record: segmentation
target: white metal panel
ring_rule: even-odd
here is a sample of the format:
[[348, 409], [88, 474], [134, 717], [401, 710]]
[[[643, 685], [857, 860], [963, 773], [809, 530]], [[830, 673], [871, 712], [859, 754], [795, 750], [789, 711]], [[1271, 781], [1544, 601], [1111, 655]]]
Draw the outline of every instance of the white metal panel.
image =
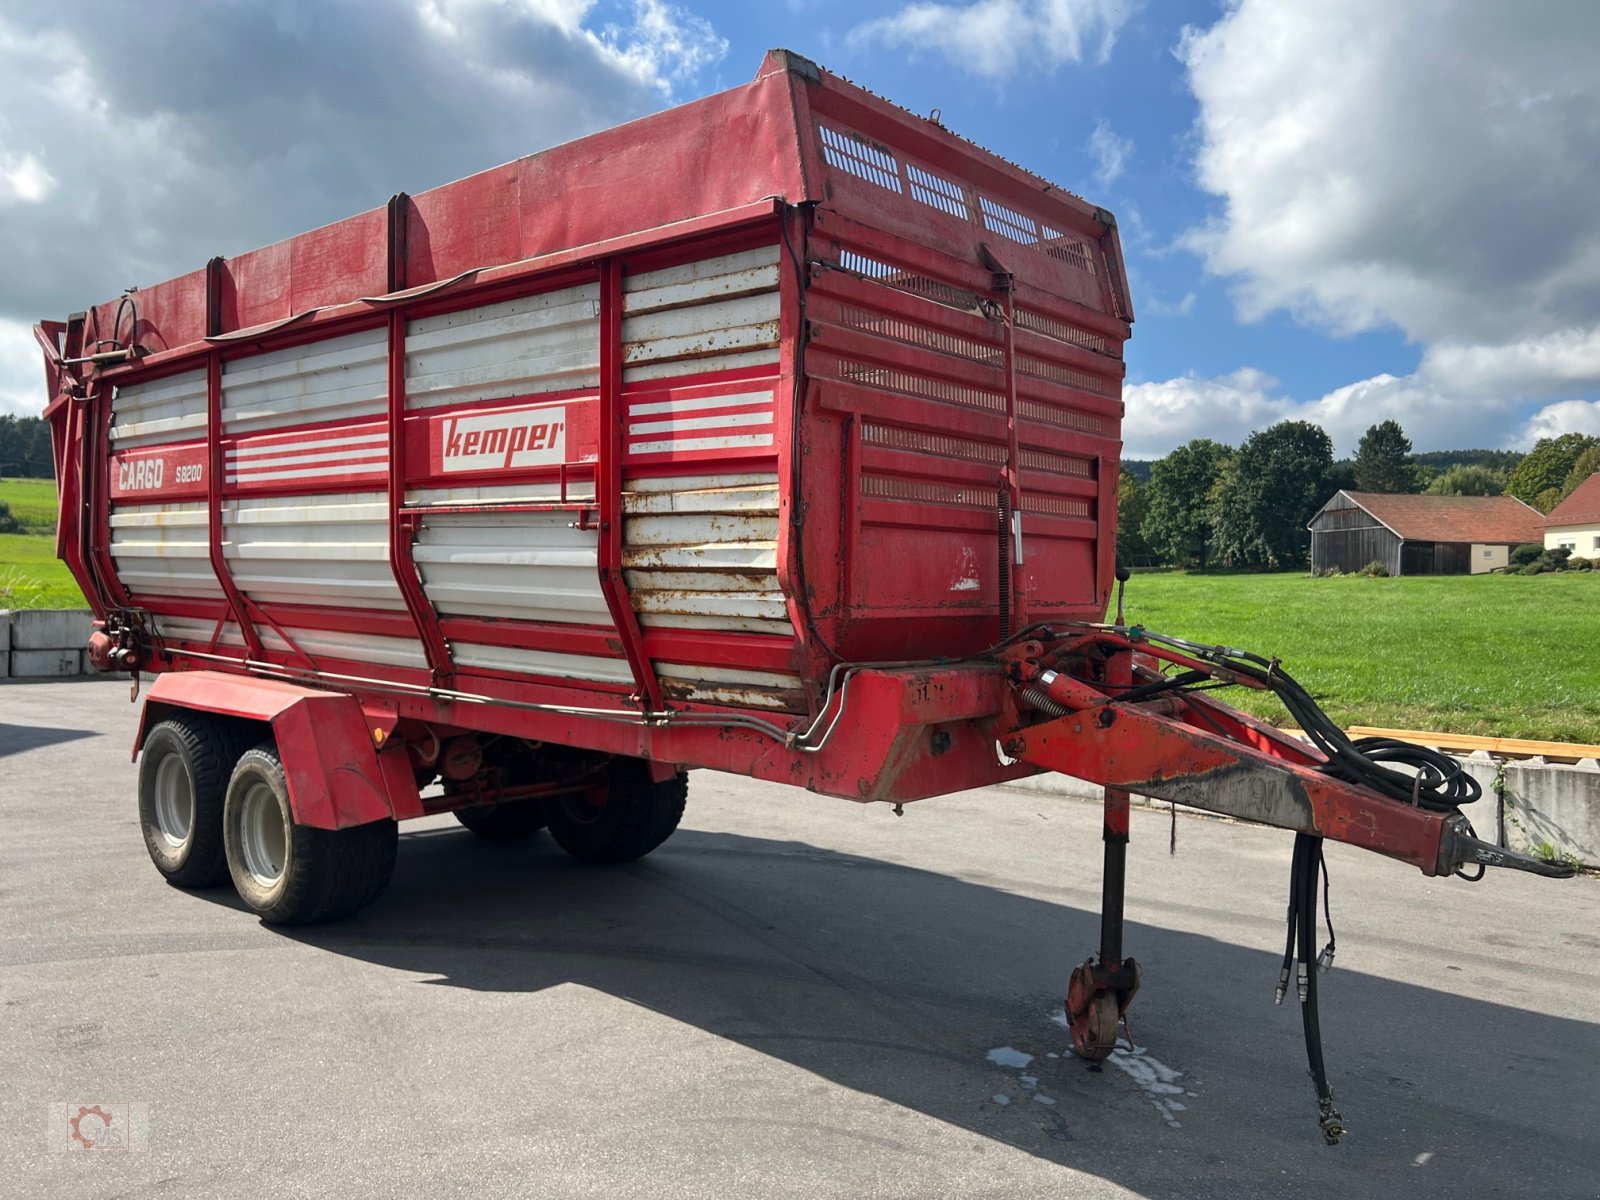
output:
[[[411, 489], [406, 492], [406, 505], [413, 507], [464, 504], [553, 503], [562, 501], [560, 483], [524, 483], [504, 485], [465, 486]], [[593, 480], [574, 479], [567, 482], [566, 500], [576, 503], [592, 502], [595, 497]]]
[[631, 683], [634, 677], [626, 660], [571, 655], [548, 651], [457, 642], [452, 645], [452, 657], [457, 666], [526, 673], [553, 677], [617, 683]]
[[779, 500], [776, 475], [771, 472], [643, 479], [629, 483], [623, 497], [625, 579], [642, 625], [647, 628], [678, 628], [792, 635], [793, 631], [776, 574]]
[[110, 517], [111, 539], [110, 548], [120, 581], [133, 592], [148, 595], [216, 598], [223, 595], [209, 559], [209, 513], [204, 501], [141, 505], [120, 505], [113, 508]]
[[207, 372], [202, 368], [146, 383], [116, 388], [113, 398], [110, 435], [114, 449], [127, 449], [141, 446], [202, 438], [205, 434], [207, 414]]
[[[264, 649], [288, 656], [298, 662], [296, 651], [315, 660], [322, 658], [337, 658], [354, 662], [418, 668], [427, 668], [426, 655], [419, 641], [382, 636], [285, 627], [284, 631], [293, 644], [267, 623], [256, 625], [256, 632]], [[154, 620], [158, 634], [165, 639], [195, 643], [210, 644], [216, 621], [156, 614]], [[229, 621], [224, 624], [215, 652], [237, 656], [243, 653], [244, 641], [237, 624]]]
[[598, 282], [412, 321], [408, 325], [406, 343], [407, 407], [418, 408], [599, 386], [599, 287]]
[[713, 666], [667, 663], [656, 663], [657, 674], [666, 693], [676, 699], [743, 707], [753, 707], [783, 710], [798, 708], [803, 702], [800, 679], [795, 675]]
[[424, 669], [428, 666], [422, 643], [415, 639], [321, 630], [312, 630], [286, 626], [283, 631], [293, 641], [293, 646], [269, 625], [259, 624], [256, 631], [264, 648], [293, 656], [296, 648], [314, 660], [331, 657], [358, 662]]
[[573, 514], [562, 512], [444, 513], [426, 517], [412, 549], [428, 598], [442, 615], [502, 618], [612, 626], [597, 567], [597, 531], [572, 528]]
[[780, 313], [778, 247], [768, 246], [635, 275], [624, 280], [624, 381], [632, 382], [777, 362]]
[[[163, 614], [151, 614], [158, 635], [164, 639], [209, 644], [216, 629], [216, 620], [191, 617], [181, 617]], [[218, 644], [221, 649], [236, 650], [243, 646], [243, 640], [237, 624], [229, 620], [224, 622]]]
[[222, 413], [225, 432], [253, 432], [294, 425], [384, 415], [387, 405], [387, 332], [384, 327], [224, 362], [222, 380]]
[[383, 496], [370, 493], [335, 493], [293, 497], [239, 498], [224, 505], [224, 549], [233, 578], [240, 589], [256, 601], [402, 609], [405, 604], [393, 577], [388, 556], [388, 506]]

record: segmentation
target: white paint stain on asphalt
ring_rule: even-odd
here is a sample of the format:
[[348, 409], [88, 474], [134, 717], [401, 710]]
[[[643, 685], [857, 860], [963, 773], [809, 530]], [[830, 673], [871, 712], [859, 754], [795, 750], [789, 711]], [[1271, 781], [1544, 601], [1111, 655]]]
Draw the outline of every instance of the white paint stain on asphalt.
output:
[[1033, 1056], [1009, 1046], [1004, 1046], [989, 1050], [986, 1056], [988, 1061], [998, 1066], [1017, 1069], [1026, 1068], [1033, 1060]]

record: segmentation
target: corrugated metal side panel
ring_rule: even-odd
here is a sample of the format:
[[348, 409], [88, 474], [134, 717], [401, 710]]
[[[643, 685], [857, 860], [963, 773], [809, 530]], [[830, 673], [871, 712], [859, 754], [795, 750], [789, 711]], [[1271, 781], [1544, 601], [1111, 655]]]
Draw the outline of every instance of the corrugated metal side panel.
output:
[[[166, 640], [206, 644], [211, 642], [216, 626], [215, 620], [192, 617], [183, 617], [157, 613], [152, 616], [157, 635]], [[233, 648], [242, 647], [243, 641], [236, 624], [230, 621], [224, 624], [219, 644]]]
[[[428, 666], [421, 645], [414, 640], [362, 634], [284, 627], [293, 645], [269, 624], [257, 625], [257, 633], [265, 649], [297, 659], [297, 653], [314, 659], [336, 658], [355, 663], [366, 663], [423, 669]], [[159, 635], [166, 640], [210, 644], [216, 624], [212, 620], [156, 614], [154, 620]], [[244, 643], [237, 624], [226, 622], [217, 643], [220, 652], [242, 653]]]
[[624, 383], [628, 383], [778, 362], [779, 332], [779, 250], [772, 245], [630, 276], [624, 281]]
[[207, 394], [206, 372], [202, 368], [146, 383], [116, 388], [112, 403], [112, 423], [110, 433], [113, 448], [119, 450], [148, 445], [204, 437], [206, 428]]
[[656, 671], [666, 694], [675, 699], [740, 707], [752, 707], [786, 711], [802, 711], [805, 703], [800, 678], [792, 674], [756, 671], [714, 666], [657, 662]]
[[590, 284], [416, 320], [408, 323], [406, 343], [407, 407], [415, 409], [599, 386], [599, 284]]
[[425, 517], [412, 551], [428, 597], [441, 615], [487, 617], [611, 626], [607, 603], [599, 585], [596, 529], [572, 529], [572, 513], [560, 511], [543, 513], [443, 513]]
[[219, 598], [222, 593], [209, 559], [209, 513], [204, 501], [115, 506], [110, 515], [111, 539], [110, 548], [120, 579], [133, 593], [158, 596]]
[[386, 410], [387, 380], [387, 332], [380, 328], [224, 362], [222, 380], [222, 413], [224, 430], [229, 433], [252, 432], [295, 425], [382, 416]]
[[452, 643], [452, 656], [457, 666], [600, 682], [629, 684], [633, 678], [630, 666], [624, 658], [605, 658], [573, 655], [550, 651], [477, 644], [457, 641]]
[[[518, 484], [419, 488], [408, 489], [405, 503], [410, 507], [446, 505], [536, 503], [553, 503], [561, 500], [561, 485], [556, 482], [523, 482]], [[567, 481], [566, 500], [580, 503], [593, 501], [595, 497], [594, 482], [588, 479], [575, 479]]]
[[297, 650], [312, 659], [337, 658], [359, 663], [369, 663], [423, 669], [428, 666], [421, 641], [383, 636], [285, 627], [285, 631], [293, 641], [292, 646], [270, 626], [258, 626], [257, 631], [265, 649], [291, 655]]
[[644, 628], [676, 628], [793, 635], [776, 573], [778, 526], [778, 487], [773, 472], [635, 479], [626, 485], [623, 497], [625, 579]]
[[244, 498], [228, 501], [224, 507], [224, 548], [235, 584], [257, 602], [404, 609], [404, 602], [392, 575], [388, 557], [388, 505], [382, 496], [371, 493], [331, 493], [296, 497]]

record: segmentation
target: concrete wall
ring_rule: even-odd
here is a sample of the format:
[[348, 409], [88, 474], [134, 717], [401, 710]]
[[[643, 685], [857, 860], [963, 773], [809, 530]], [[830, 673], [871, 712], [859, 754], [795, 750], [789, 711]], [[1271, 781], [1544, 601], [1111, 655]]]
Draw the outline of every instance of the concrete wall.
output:
[[21, 610], [0, 610], [0, 679], [18, 679], [60, 677], [95, 673], [89, 664], [84, 649], [92, 628], [92, 615], [89, 610], [59, 610], [25, 609]]
[[[1480, 838], [1494, 843], [1501, 836], [1500, 799], [1504, 800], [1504, 842], [1508, 847], [1527, 853], [1538, 853], [1545, 843], [1559, 856], [1574, 858], [1588, 868], [1600, 868], [1600, 766], [1592, 758], [1573, 765], [1552, 764], [1539, 759], [1499, 761], [1485, 751], [1457, 759], [1483, 787], [1483, 798], [1463, 810]], [[1045, 774], [1014, 782], [1010, 787], [1097, 802], [1103, 797], [1100, 787], [1068, 776]], [[1153, 802], [1165, 808], [1166, 802]]]

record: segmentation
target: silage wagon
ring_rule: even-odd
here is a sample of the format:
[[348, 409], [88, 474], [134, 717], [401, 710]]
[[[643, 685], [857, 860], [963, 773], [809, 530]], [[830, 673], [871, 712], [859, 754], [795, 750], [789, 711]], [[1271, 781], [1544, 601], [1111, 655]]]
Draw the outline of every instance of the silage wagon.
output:
[[[1290, 930], [1325, 1132], [1339, 1132], [1315, 1043], [1314, 902], [1321, 837], [1353, 843], [1441, 876], [1486, 864], [1552, 870], [1477, 840], [1455, 807], [1468, 783], [1435, 755], [1348, 743], [1274, 662], [1105, 620], [1113, 588], [1124, 347], [1134, 314], [1112, 215], [787, 51], [772, 52], [752, 83], [579, 140], [148, 287], [40, 328], [61, 494], [60, 549], [96, 612], [91, 654], [100, 667], [150, 677], [137, 744], [140, 823], [156, 868], [182, 887], [231, 882], [261, 917], [284, 924], [338, 917], [373, 901], [390, 878], [399, 821], [448, 811], [485, 838], [519, 838], [541, 828], [578, 859], [614, 863], [649, 853], [677, 827], [692, 767], [713, 768], [890, 805], [1057, 770], [1105, 785], [1105, 901], [1100, 952], [1072, 972], [1067, 1009], [1077, 1052], [1105, 1057], [1140, 977], [1122, 948], [1123, 866], [1131, 791], [1296, 831]], [[1277, 689], [1315, 739], [1302, 743], [1215, 702], [1203, 689], [1219, 682]]]

